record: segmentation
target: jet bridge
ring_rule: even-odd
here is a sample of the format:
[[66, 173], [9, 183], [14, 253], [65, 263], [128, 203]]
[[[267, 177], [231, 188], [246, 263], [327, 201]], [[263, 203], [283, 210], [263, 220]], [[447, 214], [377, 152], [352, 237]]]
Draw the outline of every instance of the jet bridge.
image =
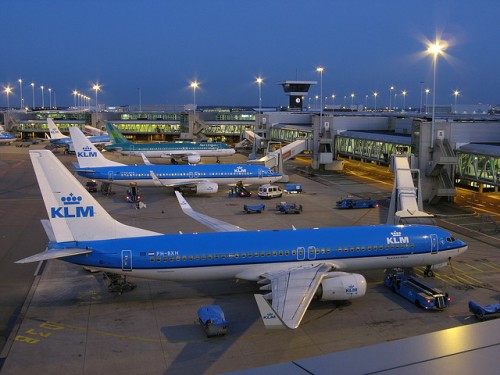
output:
[[281, 142], [268, 142], [267, 151], [265, 156], [259, 159], [253, 160], [248, 160], [247, 163], [264, 165], [270, 168], [277, 168], [278, 172], [283, 176], [280, 182], [288, 182], [290, 177], [284, 174], [283, 163], [284, 162], [296, 156], [304, 151], [309, 150], [309, 139], [300, 139], [281, 147]]
[[391, 165], [391, 170], [395, 173], [393, 190], [388, 215], [387, 224], [424, 224], [435, 225], [434, 216], [423, 211], [423, 200], [420, 191], [421, 191], [419, 170], [410, 168], [409, 155], [393, 155]]

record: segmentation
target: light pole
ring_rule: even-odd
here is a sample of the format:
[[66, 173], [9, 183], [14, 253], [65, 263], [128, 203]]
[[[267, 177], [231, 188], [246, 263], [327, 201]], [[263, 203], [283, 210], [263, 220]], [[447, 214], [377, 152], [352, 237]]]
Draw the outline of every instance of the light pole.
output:
[[377, 109], [377, 100], [378, 92], [374, 92], [373, 94], [374, 98], [374, 111], [378, 110]]
[[428, 53], [433, 55], [433, 95], [432, 114], [431, 137], [431, 147], [434, 148], [434, 139], [435, 117], [435, 111], [436, 89], [437, 63], [438, 55], [441, 54], [446, 47], [443, 43], [442, 45], [440, 40], [436, 40], [435, 43], [429, 45], [427, 51]]
[[405, 112], [405, 101], [407, 93], [407, 91], [405, 90], [402, 91], [403, 99], [403, 105], [402, 112]]
[[315, 70], [320, 73], [320, 132], [324, 131], [323, 130], [322, 113], [323, 115], [323, 97], [322, 84], [322, 80], [324, 68], [323, 67], [319, 67]]
[[196, 110], [196, 90], [199, 86], [199, 84], [196, 80], [192, 82], [191, 81], [190, 86], [193, 90], [193, 103], [194, 105], [193, 114]]
[[141, 88], [138, 88], [139, 102], [139, 112], [142, 112], [142, 93]]
[[459, 96], [460, 92], [457, 90], [456, 89], [453, 93], [453, 94], [455, 98], [455, 105], [454, 112], [456, 115], [457, 111], [457, 97]]
[[78, 91], [77, 90], [73, 90], [72, 95], [73, 93], [74, 99], [74, 105], [75, 109], [77, 107], [77, 103], [76, 99], [78, 94]]
[[355, 94], [353, 93], [351, 93], [351, 109], [352, 111], [352, 107], [354, 106], [353, 102], [354, 104], [354, 100]]
[[256, 124], [254, 127], [253, 143], [252, 148], [253, 146], [252, 154], [254, 158], [256, 155], [256, 132], [258, 127], [260, 127], [261, 123], [262, 98], [261, 93], [261, 87], [263, 82], [263, 78], [259, 76], [260, 77], [257, 77], [255, 82], [257, 83], [258, 87], [258, 115], [257, 119]]
[[368, 95], [365, 95], [365, 110], [368, 110]]
[[35, 108], [35, 83], [33, 82], [31, 83], [32, 91], [32, 99], [33, 111]]
[[11, 111], [10, 110], [9, 96], [12, 92], [13, 90], [10, 86], [10, 85], [6, 87], [4, 87], [4, 93], [6, 94], [7, 98], [7, 112]]
[[423, 87], [424, 81], [420, 81], [421, 90], [420, 91], [420, 113], [422, 113], [423, 97]]
[[425, 112], [427, 115], [428, 107], [428, 96], [430, 93], [430, 89], [426, 88], [425, 91], [425, 96], [426, 94], [425, 101]]
[[49, 109], [52, 109], [52, 89], [50, 88], [48, 88], [49, 96]]
[[392, 91], [394, 90], [394, 86], [390, 86], [390, 96], [389, 100], [390, 98], [389, 105], [389, 111], [393, 110], [392, 109]]
[[41, 88], [42, 100], [42, 109], [44, 109], [44, 86], [42, 85], [39, 87]]
[[23, 100], [22, 83], [22, 79], [18, 79], [20, 90], [20, 109], [24, 108], [23, 107]]
[[334, 102], [336, 95], [334, 94], [331, 95], [332, 101], [332, 112], [333, 114], [335, 107], [334, 109], [335, 104]]
[[98, 91], [100, 90], [101, 86], [97, 83], [92, 86], [93, 91], [94, 90], [95, 90], [95, 94], [96, 110], [96, 121], [97, 123], [98, 115]]

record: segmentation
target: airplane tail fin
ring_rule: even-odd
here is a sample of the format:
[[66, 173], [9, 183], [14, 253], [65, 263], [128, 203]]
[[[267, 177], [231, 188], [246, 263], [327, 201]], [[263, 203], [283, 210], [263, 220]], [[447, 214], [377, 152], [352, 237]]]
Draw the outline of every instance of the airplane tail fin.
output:
[[59, 243], [64, 242], [100, 240], [158, 235], [158, 233], [122, 224], [111, 217], [107, 212], [50, 150], [30, 150], [30, 156], [49, 218], [55, 241]]
[[77, 127], [70, 127], [70, 132], [73, 144], [80, 168], [84, 168], [107, 167], [114, 166], [122, 166], [125, 164], [118, 163], [105, 158], [99, 150], [88, 139]]
[[110, 137], [110, 140], [113, 145], [122, 144], [126, 144], [130, 143], [121, 132], [118, 128], [108, 121], [107, 123], [106, 121], [106, 128], [108, 133]]
[[47, 118], [47, 123], [49, 130], [49, 135], [50, 139], [60, 139], [69, 138], [69, 137], [61, 133], [57, 126], [56, 126], [54, 122], [51, 118]]
[[274, 311], [270, 305], [265, 299], [263, 295], [259, 294], [254, 295], [256, 301], [264, 324], [267, 329], [284, 329], [285, 326], [278, 316], [278, 314]]

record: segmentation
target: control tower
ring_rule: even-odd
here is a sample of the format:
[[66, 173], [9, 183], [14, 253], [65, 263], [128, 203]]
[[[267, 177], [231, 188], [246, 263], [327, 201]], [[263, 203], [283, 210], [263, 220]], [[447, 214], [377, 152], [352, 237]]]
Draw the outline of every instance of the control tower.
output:
[[289, 98], [289, 106], [290, 110], [294, 110], [301, 111], [303, 108], [303, 101], [305, 96], [307, 96], [311, 85], [317, 84], [317, 81], [285, 81], [283, 82], [278, 82], [278, 84], [282, 86], [285, 93]]

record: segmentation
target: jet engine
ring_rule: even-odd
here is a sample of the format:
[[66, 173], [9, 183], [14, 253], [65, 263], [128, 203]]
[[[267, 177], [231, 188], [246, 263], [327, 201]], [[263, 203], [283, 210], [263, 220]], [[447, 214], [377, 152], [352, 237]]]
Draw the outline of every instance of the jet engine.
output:
[[340, 272], [331, 272], [321, 283], [317, 290], [315, 295], [318, 299], [323, 301], [346, 300], [359, 298], [365, 296], [367, 285], [366, 280], [362, 275]]
[[196, 185], [196, 194], [212, 194], [217, 193], [218, 189], [218, 184], [216, 183], [203, 182]]
[[187, 157], [183, 158], [190, 164], [197, 164], [199, 163], [201, 159], [200, 155], [196, 154], [192, 155], [187, 155]]

